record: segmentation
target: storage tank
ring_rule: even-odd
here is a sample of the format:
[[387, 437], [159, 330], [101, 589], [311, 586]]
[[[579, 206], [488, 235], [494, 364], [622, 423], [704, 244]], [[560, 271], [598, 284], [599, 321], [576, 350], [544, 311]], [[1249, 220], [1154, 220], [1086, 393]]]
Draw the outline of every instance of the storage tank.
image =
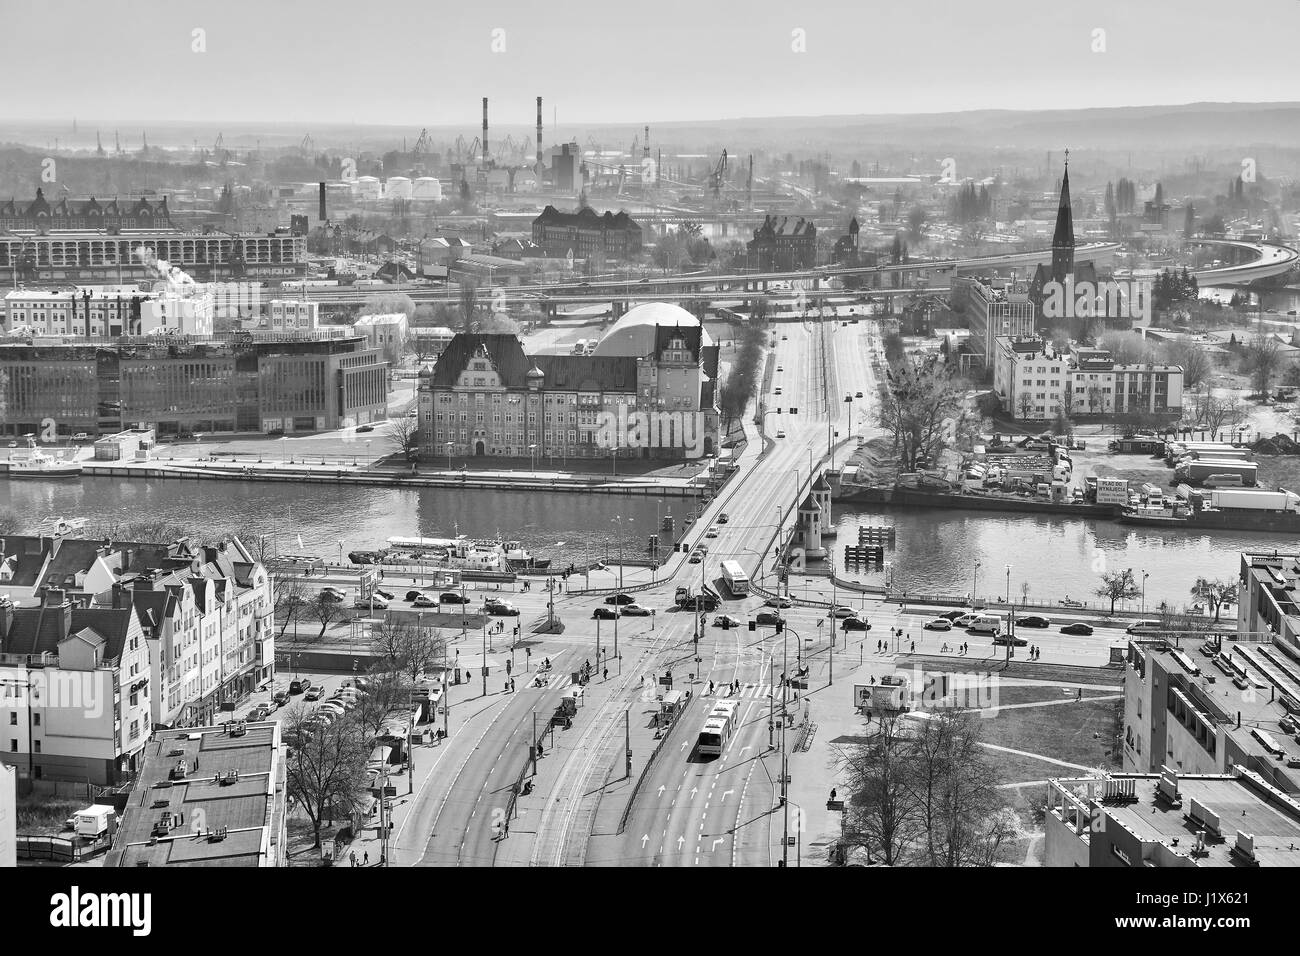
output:
[[413, 192], [412, 182], [408, 177], [396, 176], [387, 179], [385, 186], [385, 198], [392, 199], [411, 199]]
[[442, 197], [441, 183], [436, 177], [424, 176], [415, 180], [413, 186], [413, 198], [419, 200], [429, 200], [440, 201]]
[[380, 182], [376, 177], [368, 176], [363, 176], [356, 179], [356, 192], [358, 197], [365, 200], [379, 200], [381, 191]]

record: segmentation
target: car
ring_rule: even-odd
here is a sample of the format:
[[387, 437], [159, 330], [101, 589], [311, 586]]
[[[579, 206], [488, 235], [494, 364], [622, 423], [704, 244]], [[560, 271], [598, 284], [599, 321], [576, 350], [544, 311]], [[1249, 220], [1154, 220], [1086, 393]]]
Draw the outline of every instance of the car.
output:
[[710, 526], [706, 532], [705, 535], [706, 538], [717, 538], [719, 535], [719, 529], [715, 526]]
[[858, 612], [850, 606], [837, 606], [832, 609], [831, 614], [832, 618], [845, 618], [855, 616]]
[[651, 616], [653, 612], [652, 609], [639, 604], [634, 603], [622, 606], [622, 614], [625, 616]]
[[359, 433], [364, 433], [371, 432], [375, 429], [372, 425], [368, 424], [364, 424], [357, 427], [356, 430]]
[[1028, 642], [1027, 639], [1005, 633], [999, 633], [993, 637], [993, 643], [997, 645], [1013, 645], [1018, 647], [1027, 646]]
[[692, 553], [689, 558], [689, 564], [699, 564], [704, 560], [704, 555], [698, 551]]
[[793, 606], [792, 598], [787, 597], [778, 596], [769, 598], [765, 602], [766, 606], [777, 608], [789, 608]]
[[978, 612], [964, 612], [953, 620], [954, 625], [960, 628], [968, 628], [982, 615]]
[[371, 592], [387, 600], [393, 600], [395, 596], [393, 592], [387, 590], [382, 588], [374, 587]]
[[289, 687], [289, 693], [294, 694], [305, 693], [311, 689], [313, 685], [309, 678], [304, 677], [292, 680]]
[[726, 614], [715, 616], [713, 626], [727, 629], [735, 627], [741, 627], [743, 622], [738, 618], [732, 615]]
[[411, 602], [414, 607], [429, 608], [437, 608], [441, 606], [438, 601], [426, 594], [418, 594], [416, 598]]
[[863, 392], [861, 391], [856, 391], [854, 397], [859, 399], [864, 397]]
[[273, 694], [272, 701], [278, 706], [283, 706], [289, 702], [290, 698], [289, 692], [285, 690], [278, 690]]
[[413, 602], [423, 595], [421, 591], [417, 590], [407, 590], [404, 600], [409, 602]]
[[251, 709], [245, 719], [256, 722], [265, 720], [271, 714], [271, 709], [266, 703], [259, 703]]
[[702, 543], [698, 544], [695, 551], [702, 555], [707, 555], [709, 552], [709, 548]]
[[1126, 629], [1126, 633], [1131, 634], [1144, 634], [1155, 633], [1161, 630], [1161, 625], [1159, 621], [1153, 620], [1141, 620], [1130, 624]]
[[336, 586], [324, 586], [321, 590], [322, 595], [328, 594], [336, 597], [339, 599], [346, 599], [348, 593]]
[[842, 619], [841, 628], [844, 630], [858, 630], [867, 631], [871, 630], [871, 626], [868, 620], [860, 616]]
[[598, 606], [593, 610], [592, 618], [600, 620], [613, 620], [620, 616], [618, 610], [610, 607]]
[[954, 622], [959, 618], [967, 614], [974, 613], [967, 609], [960, 609], [941, 613], [939, 616]]
[[78, 432], [72, 436], [72, 440], [75, 441], [80, 442], [89, 440], [90, 437], [88, 433], [82, 432]]
[[1015, 618], [1015, 625], [1019, 626], [1039, 628], [1046, 628], [1050, 626], [1051, 622], [1049, 618], [1039, 615], [1030, 615], [1022, 617]]
[[774, 394], [778, 396], [782, 394], [782, 386], [777, 386], [774, 390]]
[[353, 603], [354, 609], [361, 610], [369, 610], [372, 608], [376, 610], [383, 610], [388, 608], [388, 602], [384, 599], [376, 595], [369, 599], [359, 599]]
[[518, 616], [521, 612], [509, 602], [497, 600], [485, 601], [484, 608], [484, 612], [489, 615], [504, 616]]
[[1090, 625], [1080, 622], [1075, 622], [1061, 627], [1059, 632], [1064, 634], [1088, 636], [1093, 634], [1093, 629]]
[[438, 603], [458, 604], [462, 605], [471, 603], [471, 599], [454, 592], [442, 592], [438, 598]]
[[786, 335], [782, 335], [781, 338], [782, 341], [787, 341], [787, 337], [788, 338]]
[[944, 617], [940, 617], [927, 622], [923, 625], [923, 629], [928, 630], [946, 631], [951, 630], [953, 626], [952, 621]]
[[780, 620], [779, 615], [773, 612], [765, 611], [758, 613], [755, 617], [755, 623], [759, 625], [767, 626], [776, 625]]
[[777, 373], [778, 372], [783, 372], [783, 366], [778, 365], [776, 368]]
[[313, 686], [304, 693], [304, 699], [310, 701], [320, 700], [324, 695], [325, 691], [322, 686]]
[[727, 524], [729, 520], [728, 514], [724, 512], [719, 515], [717, 520], [719, 524]]
[[781, 439], [786, 437], [784, 430], [778, 430], [776, 434], [776, 438]]
[[607, 596], [604, 600], [605, 604], [627, 605], [635, 603], [635, 598], [628, 594], [622, 593]]

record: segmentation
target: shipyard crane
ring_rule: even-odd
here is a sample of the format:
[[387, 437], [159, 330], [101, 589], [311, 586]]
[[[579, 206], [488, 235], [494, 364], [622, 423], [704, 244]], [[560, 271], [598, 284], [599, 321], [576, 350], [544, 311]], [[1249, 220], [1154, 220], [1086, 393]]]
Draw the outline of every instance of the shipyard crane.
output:
[[728, 166], [728, 154], [726, 149], [724, 148], [717, 164], [710, 176], [710, 183], [715, 199], [720, 197], [721, 192]]
[[315, 145], [312, 137], [309, 133], [304, 135], [299, 147], [301, 153], [309, 158], [313, 156], [315, 152]]

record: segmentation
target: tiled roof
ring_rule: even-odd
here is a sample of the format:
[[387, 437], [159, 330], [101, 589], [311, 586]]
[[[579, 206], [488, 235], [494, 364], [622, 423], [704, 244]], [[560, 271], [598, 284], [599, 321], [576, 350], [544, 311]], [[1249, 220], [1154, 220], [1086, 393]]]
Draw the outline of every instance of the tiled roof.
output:
[[565, 213], [558, 210], [553, 206], [547, 205], [542, 212], [534, 221], [534, 225], [549, 225], [585, 228], [618, 229], [641, 231], [641, 227], [623, 210], [613, 213], [609, 211], [599, 214], [589, 207], [584, 207], [573, 213]]
[[121, 655], [129, 632], [134, 611], [129, 608], [118, 609], [98, 607], [87, 608], [71, 607], [69, 623], [65, 631], [64, 616], [69, 610], [58, 606], [42, 606], [29, 608], [13, 608], [11, 625], [7, 634], [0, 636], [0, 645], [5, 653], [28, 655], [57, 652], [59, 644], [70, 635], [89, 629], [104, 639], [105, 646], [104, 659], [115, 659]]

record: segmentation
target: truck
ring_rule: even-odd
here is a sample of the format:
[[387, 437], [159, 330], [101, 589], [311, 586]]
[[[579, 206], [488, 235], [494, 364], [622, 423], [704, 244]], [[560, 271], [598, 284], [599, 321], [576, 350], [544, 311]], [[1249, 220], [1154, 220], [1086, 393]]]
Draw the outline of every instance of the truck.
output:
[[675, 596], [676, 606], [682, 609], [689, 610], [713, 611], [720, 605], [721, 599], [717, 592], [704, 585], [698, 595], [688, 587], [680, 586], [676, 589]]
[[1167, 445], [1164, 449], [1164, 456], [1168, 464], [1173, 465], [1180, 459], [1194, 452], [1213, 455], [1217, 452], [1234, 452], [1238, 450], [1232, 444], [1223, 442], [1174, 442]]
[[1209, 449], [1194, 449], [1187, 452], [1179, 458], [1179, 462], [1191, 460], [1222, 460], [1249, 461], [1249, 450], [1244, 448]]
[[1256, 484], [1257, 464], [1247, 462], [1188, 461], [1177, 466], [1174, 475], [1174, 483], [1186, 483], [1192, 485], [1199, 485], [1212, 476], [1225, 475], [1238, 475], [1243, 486], [1252, 487]]
[[1282, 511], [1295, 509], [1295, 496], [1285, 491], [1268, 491], [1260, 489], [1215, 489], [1210, 492], [1208, 504], [1213, 508], [1230, 510], [1238, 509]]

